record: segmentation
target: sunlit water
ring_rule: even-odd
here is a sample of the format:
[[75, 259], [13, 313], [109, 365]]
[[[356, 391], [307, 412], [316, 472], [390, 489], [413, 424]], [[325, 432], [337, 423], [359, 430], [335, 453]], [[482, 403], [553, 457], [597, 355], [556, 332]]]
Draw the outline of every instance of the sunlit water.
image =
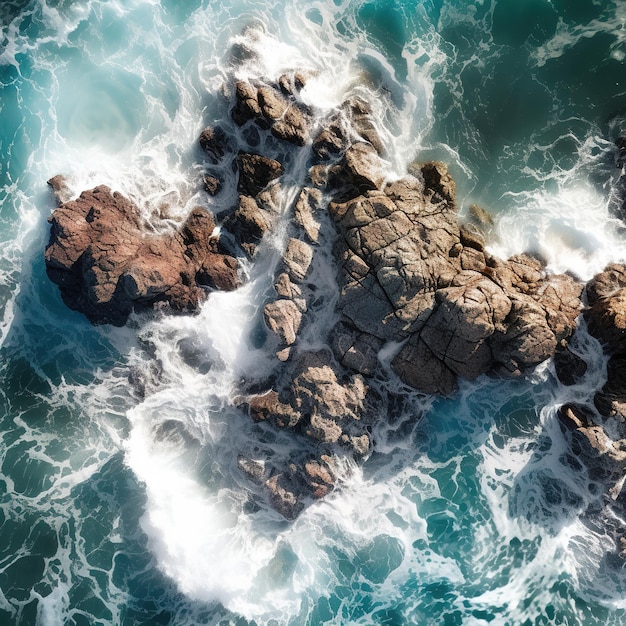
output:
[[[388, 149], [389, 171], [399, 175], [411, 160], [446, 160], [457, 182], [461, 215], [475, 202], [495, 215], [490, 249], [503, 256], [529, 249], [543, 255], [552, 271], [570, 270], [585, 279], [625, 254], [622, 223], [612, 210], [618, 178], [611, 142], [626, 128], [626, 5], [620, 2], [513, 0], [394, 2], [229, 2], [154, 0], [2, 2], [0, 56], [0, 624], [72, 625], [319, 624], [623, 624], [626, 619], [626, 575], [611, 538], [583, 512], [596, 500], [597, 486], [565, 461], [566, 450], [555, 421], [555, 408], [566, 401], [588, 399], [603, 382], [605, 364], [598, 345], [581, 328], [573, 348], [589, 362], [587, 374], [576, 387], [560, 387], [548, 363], [527, 379], [507, 382], [479, 379], [450, 401], [419, 396], [389, 379], [398, 404], [375, 430], [376, 451], [362, 467], [346, 468], [345, 486], [287, 524], [237, 470], [236, 455], [285, 460], [299, 444], [293, 437], [256, 426], [231, 401], [238, 382], [273, 367], [259, 315], [282, 244], [278, 236], [262, 248], [245, 287], [229, 294], [213, 294], [197, 317], [134, 318], [128, 328], [91, 327], [83, 317], [68, 310], [45, 274], [43, 254], [53, 202], [45, 181], [59, 172], [67, 175], [74, 193], [102, 182], [134, 198], [149, 219], [162, 213], [179, 220], [196, 204], [209, 205], [217, 214], [230, 207], [231, 197], [209, 199], [198, 184], [206, 164], [195, 142], [202, 127], [227, 115], [220, 88], [235, 76], [275, 76], [294, 67], [314, 71], [302, 97], [322, 116], [354, 92], [372, 101], [377, 125]], [[292, 180], [283, 200], [287, 207], [306, 170], [294, 151], [284, 150]], [[129, 373], [147, 376], [157, 362], [162, 372], [140, 400], [128, 385]], [[332, 323], [332, 305], [316, 315], [305, 339], [313, 345]], [[333, 273], [321, 255], [316, 278], [332, 304]], [[239, 64], [231, 53], [237, 43], [253, 47], [259, 55], [255, 63]]]

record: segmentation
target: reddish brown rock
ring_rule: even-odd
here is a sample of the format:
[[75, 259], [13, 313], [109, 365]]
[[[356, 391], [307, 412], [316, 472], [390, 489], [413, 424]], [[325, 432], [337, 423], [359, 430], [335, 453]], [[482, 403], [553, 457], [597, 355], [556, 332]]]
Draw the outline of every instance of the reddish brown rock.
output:
[[235, 259], [220, 252], [213, 218], [204, 208], [193, 209], [180, 231], [164, 235], [156, 235], [146, 232], [137, 208], [130, 200], [104, 186], [84, 192], [75, 200], [62, 203], [50, 217], [51, 233], [45, 255], [48, 277], [58, 285], [65, 303], [71, 308], [85, 314], [92, 323], [123, 325], [132, 311], [164, 305], [177, 312], [194, 312], [206, 298], [207, 288], [231, 290], [239, 286], [238, 264]]

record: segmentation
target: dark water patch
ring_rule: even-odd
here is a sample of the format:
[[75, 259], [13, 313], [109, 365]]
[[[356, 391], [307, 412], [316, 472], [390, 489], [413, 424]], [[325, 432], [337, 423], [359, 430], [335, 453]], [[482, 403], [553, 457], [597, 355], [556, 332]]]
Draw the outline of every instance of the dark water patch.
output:
[[611, 4], [609, 3], [599, 2], [595, 0], [550, 0], [553, 7], [558, 11], [559, 17], [569, 22], [580, 24], [584, 24], [593, 20], [601, 17], [605, 9], [604, 4]]
[[528, 42], [536, 45], [544, 42], [554, 35], [558, 19], [557, 13], [549, 0], [525, 0], [521, 2], [517, 0], [497, 0], [493, 13], [492, 35], [495, 43], [511, 46], [520, 46]]
[[14, 20], [24, 13], [27, 9], [31, 8], [33, 4], [35, 4], [33, 0], [4, 0], [0, 5], [0, 25], [4, 27], [9, 25]]
[[544, 65], [536, 70], [537, 78], [545, 84], [551, 86], [561, 103], [561, 110], [574, 112], [587, 119], [594, 118], [603, 124], [617, 113], [626, 109], [626, 84], [620, 85], [620, 79], [624, 72], [624, 63], [611, 55], [611, 49], [616, 40], [615, 34], [599, 32], [591, 37], [582, 37], [558, 56], [547, 60]]
[[407, 74], [406, 62], [402, 56], [406, 41], [407, 34], [404, 15], [401, 7], [403, 3], [397, 2], [392, 3], [379, 1], [364, 4], [359, 8], [357, 24], [365, 30], [383, 52], [385, 56], [391, 63], [396, 70], [398, 80], [406, 80]]

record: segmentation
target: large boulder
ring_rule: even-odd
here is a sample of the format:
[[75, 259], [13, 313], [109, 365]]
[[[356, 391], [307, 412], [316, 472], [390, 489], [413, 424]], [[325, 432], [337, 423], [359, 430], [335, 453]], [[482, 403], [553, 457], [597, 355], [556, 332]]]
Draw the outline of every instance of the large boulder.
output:
[[162, 235], [150, 234], [142, 222], [138, 208], [129, 199], [103, 185], [82, 193], [77, 199], [61, 203], [49, 219], [51, 226], [50, 239], [45, 253], [46, 267], [49, 278], [59, 286], [64, 301], [70, 308], [84, 313], [92, 323], [123, 325], [132, 311], [161, 306], [180, 312], [194, 312], [205, 299], [210, 289], [231, 290], [239, 285], [237, 260], [221, 252], [212, 215], [202, 208], [193, 209], [180, 230]]
[[265, 234], [274, 229], [278, 215], [271, 205], [262, 206], [260, 202], [253, 197], [242, 195], [239, 199], [239, 205], [231, 215], [225, 220], [223, 225], [226, 230], [232, 234], [247, 256], [253, 257]]
[[[517, 375], [552, 356], [559, 344], [573, 333], [581, 306], [580, 295], [583, 285], [568, 275], [549, 276], [540, 261], [527, 255], [519, 255], [505, 262], [486, 254], [484, 237], [477, 227], [460, 225], [456, 216], [455, 183], [441, 162], [429, 162], [411, 167], [412, 174], [385, 186], [383, 177], [366, 185], [364, 173], [358, 186], [367, 190], [347, 200], [332, 202], [329, 209], [340, 236], [334, 252], [338, 262], [339, 308], [342, 325], [334, 344], [337, 357], [344, 365], [364, 373], [374, 369], [369, 346], [378, 342], [406, 340], [392, 362], [392, 367], [403, 381], [421, 391], [446, 395], [455, 392], [458, 376], [471, 380], [488, 371], [504, 375]], [[347, 162], [344, 166], [354, 178], [356, 169]], [[363, 172], [377, 171], [370, 162]]]
[[238, 191], [243, 194], [254, 197], [258, 195], [269, 183], [282, 175], [285, 170], [279, 161], [265, 156], [252, 153], [240, 152], [237, 159], [239, 174]]

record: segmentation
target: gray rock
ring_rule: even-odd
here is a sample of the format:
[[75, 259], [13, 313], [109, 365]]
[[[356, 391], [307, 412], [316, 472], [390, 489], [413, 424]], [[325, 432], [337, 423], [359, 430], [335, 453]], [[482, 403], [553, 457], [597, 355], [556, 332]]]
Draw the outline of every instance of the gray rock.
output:
[[264, 317], [267, 325], [278, 337], [282, 346], [290, 346], [295, 343], [302, 320], [302, 313], [294, 301], [285, 299], [281, 299], [267, 304], [264, 308]]
[[377, 355], [383, 345], [382, 340], [368, 333], [361, 332], [354, 330], [343, 324], [338, 324], [333, 331], [332, 340], [333, 351], [341, 364], [350, 369], [364, 375], [371, 376], [376, 371], [378, 364], [378, 360]]
[[321, 208], [322, 198], [322, 194], [318, 189], [306, 187], [301, 191], [296, 203], [294, 213], [294, 217], [296, 224], [302, 228], [306, 236], [311, 243], [316, 244], [319, 242], [320, 223], [315, 217], [315, 213]]
[[218, 127], [206, 127], [201, 133], [199, 139], [200, 146], [213, 164], [217, 164], [221, 162], [226, 154], [231, 151], [231, 147], [228, 137], [222, 128]]
[[266, 479], [266, 472], [265, 465], [263, 462], [250, 459], [244, 456], [240, 455], [237, 460], [238, 467], [255, 483], [260, 485], [264, 483]]
[[266, 481], [265, 485], [268, 491], [271, 504], [282, 516], [289, 520], [295, 519], [305, 506], [294, 491], [292, 481], [284, 474], [280, 473], [276, 474]]
[[293, 104], [290, 104], [281, 118], [277, 120], [272, 126], [271, 132], [275, 137], [298, 146], [303, 146], [309, 138], [309, 131], [310, 119], [303, 111]]
[[295, 238], [290, 238], [283, 256], [283, 264], [287, 273], [292, 281], [299, 282], [303, 281], [307, 275], [312, 261], [313, 253], [311, 246]]
[[370, 189], [377, 189], [381, 188], [386, 178], [386, 174], [384, 166], [378, 154], [371, 144], [365, 143], [357, 143], [350, 146], [345, 153], [345, 160], [346, 168], [349, 173], [351, 181], [361, 192]]
[[267, 232], [273, 230], [278, 216], [274, 213], [262, 208], [254, 198], [242, 195], [239, 199], [239, 205], [232, 215], [225, 220], [223, 225], [225, 229], [233, 234], [236, 240], [249, 257], [253, 256], [259, 243]]
[[205, 176], [203, 179], [203, 185], [205, 190], [209, 195], [214, 196], [218, 194], [221, 189], [221, 183], [219, 179], [214, 176]]
[[235, 103], [231, 114], [234, 121], [240, 126], [242, 126], [249, 121], [253, 120], [257, 120], [262, 117], [261, 107], [258, 102], [257, 88], [247, 81], [237, 81], [235, 84]]

